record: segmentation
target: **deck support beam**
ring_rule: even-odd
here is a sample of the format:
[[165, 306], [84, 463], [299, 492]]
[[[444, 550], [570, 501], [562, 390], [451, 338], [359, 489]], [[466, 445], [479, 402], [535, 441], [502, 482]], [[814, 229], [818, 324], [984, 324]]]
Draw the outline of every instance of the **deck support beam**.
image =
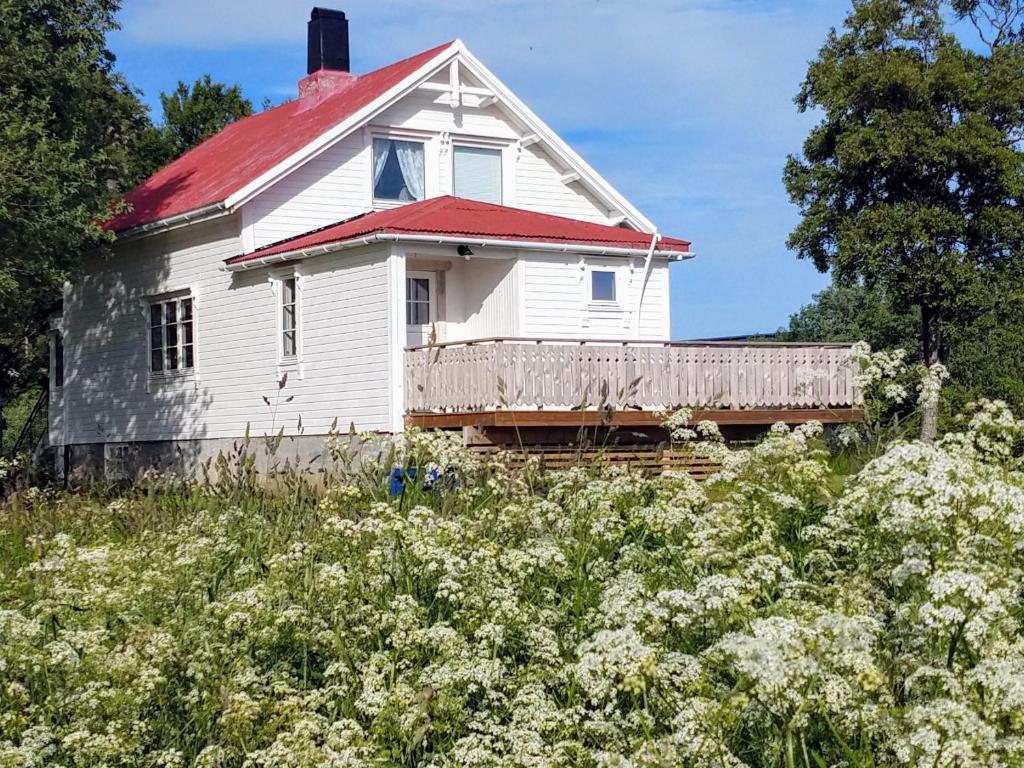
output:
[[[443, 429], [501, 427], [579, 427], [584, 426], [659, 427], [665, 415], [652, 411], [630, 410], [607, 411], [492, 410], [488, 411], [439, 413], [406, 413], [404, 424], [408, 427]], [[706, 420], [729, 426], [768, 426], [779, 422], [794, 425], [815, 421], [825, 424], [840, 424], [862, 421], [865, 413], [859, 408], [826, 409], [812, 408], [770, 409], [728, 410], [722, 409], [694, 410], [691, 423]]]

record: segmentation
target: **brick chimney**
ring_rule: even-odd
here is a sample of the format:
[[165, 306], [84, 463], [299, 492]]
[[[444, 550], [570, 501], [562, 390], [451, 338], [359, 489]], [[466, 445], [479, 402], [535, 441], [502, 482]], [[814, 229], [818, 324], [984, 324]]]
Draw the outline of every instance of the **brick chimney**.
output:
[[350, 84], [356, 77], [349, 72], [350, 64], [348, 26], [348, 21], [343, 11], [313, 7], [307, 27], [307, 76], [299, 81], [299, 97], [316, 96], [338, 90]]

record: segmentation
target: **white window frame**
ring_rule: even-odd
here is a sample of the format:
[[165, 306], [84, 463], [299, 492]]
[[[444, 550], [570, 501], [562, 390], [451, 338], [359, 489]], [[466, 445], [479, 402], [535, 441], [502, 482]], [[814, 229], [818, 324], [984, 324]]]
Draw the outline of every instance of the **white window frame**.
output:
[[[403, 314], [406, 329], [411, 325], [418, 326], [433, 326], [437, 321], [437, 283], [438, 277], [436, 272], [417, 270], [410, 270], [405, 273], [406, 283], [403, 287], [404, 300], [403, 305]], [[408, 279], [428, 279], [428, 322], [424, 324], [411, 324], [408, 320], [408, 310], [409, 300], [407, 283]]]
[[[598, 308], [616, 308], [620, 307], [621, 283], [619, 276], [619, 270], [610, 266], [592, 265], [587, 268], [585, 287], [587, 302], [592, 306]], [[595, 273], [611, 273], [613, 281], [613, 287], [614, 299], [596, 299], [594, 295], [593, 282]]]
[[[147, 297], [144, 304], [146, 328], [146, 346], [147, 350], [146, 363], [149, 378], [154, 380], [194, 377], [199, 363], [198, 302], [195, 294], [190, 288]], [[152, 308], [157, 305], [161, 305], [161, 313], [165, 312], [162, 306], [172, 302], [176, 304], [177, 346], [177, 357], [179, 364], [175, 369], [167, 369], [166, 344], [166, 317], [162, 315], [161, 332], [164, 341], [161, 346], [162, 364], [161, 370], [154, 371], [152, 362], [154, 349], [152, 330]], [[185, 335], [182, 330], [181, 303], [186, 300], [191, 302], [192, 352], [192, 365], [187, 367], [180, 364], [184, 359], [184, 348], [189, 345], [184, 341]]]
[[373, 209], [384, 209], [393, 208], [419, 201], [405, 201], [377, 197], [373, 176], [374, 162], [374, 152], [373, 145], [376, 140], [391, 140], [418, 143], [423, 146], [424, 160], [424, 200], [436, 196], [437, 156], [436, 136], [426, 132], [396, 130], [392, 129], [371, 128], [368, 135], [369, 153], [369, 183], [370, 197]]
[[[304, 279], [298, 270], [294, 269], [280, 270], [272, 273], [271, 277], [273, 288], [275, 320], [274, 324], [276, 339], [277, 360], [279, 369], [284, 370], [297, 369], [302, 363], [305, 332], [303, 317], [303, 299]], [[292, 278], [295, 282], [295, 310], [294, 314], [296, 339], [294, 355], [286, 355], [284, 339], [284, 296], [285, 282]]]
[[453, 137], [451, 142], [450, 163], [451, 192], [453, 196], [457, 196], [455, 185], [455, 156], [457, 148], [461, 147], [494, 151], [498, 153], [499, 161], [499, 201], [495, 205], [507, 205], [507, 189], [508, 184], [506, 170], [506, 166], [508, 162], [507, 142], [493, 142], [477, 139], [465, 139]]

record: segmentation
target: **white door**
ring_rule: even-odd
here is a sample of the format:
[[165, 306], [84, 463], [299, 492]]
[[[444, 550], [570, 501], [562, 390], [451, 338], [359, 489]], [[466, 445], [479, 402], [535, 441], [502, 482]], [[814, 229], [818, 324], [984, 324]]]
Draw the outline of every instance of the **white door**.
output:
[[407, 346], [421, 346], [429, 344], [433, 325], [436, 321], [436, 276], [433, 272], [406, 272], [406, 309], [407, 331]]

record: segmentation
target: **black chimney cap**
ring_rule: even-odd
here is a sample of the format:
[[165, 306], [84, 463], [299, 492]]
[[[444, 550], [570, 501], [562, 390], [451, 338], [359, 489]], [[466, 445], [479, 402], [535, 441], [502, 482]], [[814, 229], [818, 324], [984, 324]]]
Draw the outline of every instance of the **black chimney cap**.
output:
[[307, 73], [311, 74], [321, 69], [349, 71], [350, 65], [348, 27], [348, 21], [343, 11], [313, 7], [308, 24]]

